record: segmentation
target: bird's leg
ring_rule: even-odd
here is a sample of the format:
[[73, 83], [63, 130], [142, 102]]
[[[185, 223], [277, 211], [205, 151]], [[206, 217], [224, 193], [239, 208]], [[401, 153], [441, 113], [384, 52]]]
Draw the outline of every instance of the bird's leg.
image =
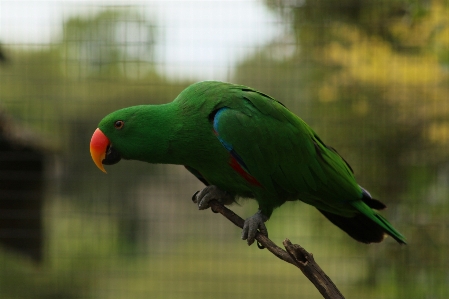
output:
[[[268, 231], [265, 225], [265, 222], [270, 218], [262, 214], [261, 210], [260, 210], [252, 216], [246, 219], [244, 223], [242, 234], [242, 238], [243, 240], [247, 240], [247, 245], [251, 245], [255, 242], [255, 237], [258, 231], [263, 235], [267, 236], [268, 238]], [[262, 247], [258, 246], [260, 247], [258, 248], [264, 248]]]
[[[216, 200], [220, 202], [225, 205], [231, 204], [235, 202], [235, 195], [232, 194], [220, 189], [216, 186], [210, 185], [192, 195], [192, 201], [198, 204], [198, 207], [201, 211], [210, 207], [209, 202], [212, 200]], [[247, 241], [248, 245], [252, 245], [255, 241], [255, 237], [258, 231], [262, 234], [268, 237], [268, 233], [265, 223], [269, 218], [265, 215], [260, 210], [252, 216], [246, 219], [244, 223], [242, 234], [242, 239]]]
[[212, 185], [208, 186], [201, 190], [196, 192], [192, 197], [193, 202], [198, 204], [198, 207], [201, 211], [210, 207], [209, 202], [212, 200], [216, 200], [220, 202], [225, 205], [231, 204], [235, 202], [235, 195], [222, 190], [216, 186]]

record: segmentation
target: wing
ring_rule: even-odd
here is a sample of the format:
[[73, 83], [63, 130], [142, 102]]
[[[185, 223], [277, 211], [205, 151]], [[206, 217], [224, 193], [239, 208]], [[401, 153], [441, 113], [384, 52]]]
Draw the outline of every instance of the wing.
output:
[[356, 211], [350, 202], [361, 199], [362, 190], [356, 183], [351, 170], [347, 163], [333, 149], [326, 146], [308, 125], [281, 104], [268, 96], [248, 88], [244, 88], [236, 86], [231, 97], [215, 110], [211, 117], [216, 136], [238, 164], [249, 176], [254, 178], [262, 186], [254, 186], [253, 191], [260, 205], [266, 206], [270, 215], [273, 208], [280, 205], [287, 200], [299, 199], [325, 211], [345, 216], [352, 216]]

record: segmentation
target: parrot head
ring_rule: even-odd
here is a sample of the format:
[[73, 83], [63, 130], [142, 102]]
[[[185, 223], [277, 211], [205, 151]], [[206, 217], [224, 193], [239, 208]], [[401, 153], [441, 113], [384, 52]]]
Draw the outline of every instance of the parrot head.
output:
[[164, 112], [159, 108], [164, 105], [145, 105], [143, 106], [134, 106], [115, 111], [103, 118], [100, 122], [91, 139], [90, 146], [90, 151], [93, 161], [99, 169], [106, 173], [104, 165], [112, 165], [118, 163], [121, 159], [145, 161], [152, 163], [158, 163], [168, 148], [168, 126], [164, 120]]
[[116, 148], [116, 144], [120, 144], [119, 138], [117, 138], [118, 132], [124, 129], [126, 120], [125, 119], [126, 115], [119, 110], [109, 115], [102, 120], [92, 136], [90, 144], [90, 150], [91, 156], [94, 162], [99, 169], [106, 173], [104, 165], [112, 165], [118, 163], [122, 157], [120, 153]]

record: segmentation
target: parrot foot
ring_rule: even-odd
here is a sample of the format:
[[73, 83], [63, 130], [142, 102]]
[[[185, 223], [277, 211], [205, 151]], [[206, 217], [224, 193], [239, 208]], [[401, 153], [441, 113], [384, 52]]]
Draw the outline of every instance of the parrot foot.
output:
[[[260, 210], [257, 213], [250, 217], [245, 220], [242, 233], [242, 238], [243, 240], [247, 240], [247, 245], [251, 245], [255, 242], [255, 237], [258, 231], [263, 235], [267, 236], [268, 238], [268, 231], [265, 225], [265, 223], [268, 219], [268, 217], [262, 214]], [[258, 245], [260, 249], [264, 248], [262, 247]]]
[[235, 196], [227, 192], [222, 190], [216, 186], [212, 185], [208, 186], [201, 190], [196, 192], [192, 197], [193, 202], [198, 204], [199, 211], [200, 210], [208, 209], [210, 207], [209, 202], [212, 200], [216, 200], [225, 205], [231, 204], [235, 202]]

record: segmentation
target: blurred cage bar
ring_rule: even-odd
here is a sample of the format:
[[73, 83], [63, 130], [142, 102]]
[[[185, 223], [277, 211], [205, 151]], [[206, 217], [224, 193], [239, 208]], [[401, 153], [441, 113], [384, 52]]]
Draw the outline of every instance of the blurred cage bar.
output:
[[[336, 148], [353, 167], [358, 182], [390, 207], [382, 212], [408, 239], [408, 246], [399, 246], [390, 238], [379, 244], [369, 245], [359, 244], [335, 227], [313, 208], [300, 202], [289, 202], [275, 212], [267, 224], [271, 239], [280, 245], [285, 237], [307, 248], [347, 298], [449, 298], [449, 266], [448, 247], [449, 217], [449, 9], [447, 1], [323, 0], [313, 1], [268, 0], [264, 1], [168, 1], [128, 4], [117, 2], [35, 2], [0, 2], [0, 34], [15, 33], [0, 37], [0, 295], [2, 299], [33, 298], [273, 298], [292, 296], [299, 298], [321, 298], [320, 294], [297, 269], [240, 240], [240, 231], [220, 215], [198, 210], [189, 198], [204, 186], [181, 166], [153, 165], [125, 160], [108, 169], [108, 175], [102, 174], [91, 161], [87, 144], [101, 117], [119, 108], [141, 104], [158, 104], [170, 102], [190, 83], [203, 80], [222, 80], [251, 86], [278, 99], [308, 123], [326, 143]], [[32, 29], [32, 18], [51, 6], [51, 12], [61, 17], [49, 26], [54, 33], [48, 41], [37, 41], [31, 32], [25, 41], [18, 38], [21, 28]], [[231, 208], [245, 219], [258, 207], [254, 201], [244, 201]], [[22, 14], [22, 24], [8, 25], [16, 13]]]

